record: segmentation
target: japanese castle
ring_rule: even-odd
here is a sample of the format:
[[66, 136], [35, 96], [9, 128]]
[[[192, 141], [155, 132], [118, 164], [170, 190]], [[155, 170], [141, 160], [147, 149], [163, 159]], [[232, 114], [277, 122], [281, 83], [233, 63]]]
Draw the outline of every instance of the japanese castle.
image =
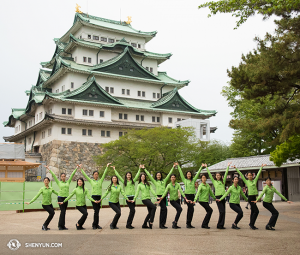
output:
[[[206, 139], [210, 133], [217, 129], [209, 126], [209, 118], [216, 115], [216, 111], [201, 110], [191, 105], [179, 94], [179, 90], [189, 84], [188, 80], [180, 81], [168, 76], [166, 72], [158, 70], [158, 65], [169, 59], [173, 55], [169, 53], [163, 54], [146, 51], [146, 44], [155, 37], [157, 32], [143, 32], [132, 27], [130, 18], [124, 22], [105, 19], [77, 11], [72, 26], [61, 38], [55, 38], [56, 49], [50, 61], [41, 63], [36, 84], [26, 91], [28, 98], [27, 106], [23, 109], [14, 109], [4, 125], [15, 129], [14, 135], [3, 138], [9, 142], [23, 143], [27, 152], [41, 153], [42, 160], [48, 161], [53, 157], [54, 143], [65, 144], [75, 143], [78, 147], [81, 143], [93, 147], [114, 140], [125, 134], [127, 129], [133, 128], [138, 129], [165, 126], [172, 128], [179, 126], [193, 126], [200, 131], [200, 138]], [[51, 165], [58, 167], [54, 159]]]

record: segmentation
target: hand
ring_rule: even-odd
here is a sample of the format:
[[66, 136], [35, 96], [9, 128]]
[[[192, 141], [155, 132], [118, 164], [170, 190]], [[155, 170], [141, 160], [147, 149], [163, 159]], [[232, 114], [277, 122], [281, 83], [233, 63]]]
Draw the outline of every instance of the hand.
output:
[[260, 165], [263, 167], [267, 165], [265, 164]]
[[233, 168], [237, 169], [236, 168], [235, 164], [234, 166], [231, 167]]
[[132, 203], [136, 202], [133, 200], [132, 200], [128, 200]]
[[232, 162], [230, 162], [229, 161], [228, 166], [230, 166]]
[[160, 198], [157, 202], [154, 203], [159, 204], [160, 204], [161, 200]]
[[173, 167], [178, 166], [178, 163], [176, 161], [173, 165]]
[[257, 201], [256, 201], [252, 201], [250, 202], [257, 203]]
[[115, 166], [111, 166], [114, 170], [115, 170]]
[[82, 164], [80, 164], [76, 166], [76, 169], [81, 168], [82, 168]]
[[205, 162], [204, 166], [207, 167], [207, 164]]
[[29, 205], [30, 203], [29, 202], [25, 202], [25, 204]]
[[294, 203], [291, 201], [287, 201], [287, 203], [292, 204], [290, 203]]
[[62, 205], [64, 203], [62, 202], [58, 202], [58, 204]]
[[97, 204], [101, 202], [102, 201], [98, 200], [94, 202], [97, 203]]
[[220, 202], [220, 199], [216, 199], [216, 202]]
[[108, 167], [111, 163], [108, 163], [107, 166]]
[[205, 164], [203, 162], [201, 166], [204, 167], [205, 167]]
[[190, 203], [194, 204], [195, 206], [196, 202], [195, 201], [187, 200], [191, 202]]

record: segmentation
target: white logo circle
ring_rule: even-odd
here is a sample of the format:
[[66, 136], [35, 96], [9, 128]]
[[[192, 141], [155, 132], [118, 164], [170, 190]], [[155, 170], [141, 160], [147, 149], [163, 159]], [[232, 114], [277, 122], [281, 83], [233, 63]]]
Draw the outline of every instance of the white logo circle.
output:
[[17, 239], [11, 239], [8, 243], [7, 245], [9, 249], [14, 251], [18, 249], [20, 249], [18, 248], [22, 245], [21, 244]]

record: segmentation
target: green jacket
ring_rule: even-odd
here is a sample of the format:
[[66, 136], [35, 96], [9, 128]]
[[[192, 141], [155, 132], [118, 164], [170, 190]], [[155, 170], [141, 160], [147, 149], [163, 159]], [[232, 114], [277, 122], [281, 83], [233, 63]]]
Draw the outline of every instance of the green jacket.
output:
[[228, 166], [225, 173], [223, 181], [219, 181], [214, 179], [209, 170], [208, 167], [206, 169], [210, 179], [211, 179], [212, 182], [214, 186], [215, 190], [215, 196], [221, 196], [225, 194], [225, 187], [226, 179], [228, 174], [229, 168], [229, 166]]
[[202, 165], [199, 170], [193, 179], [191, 180], [185, 178], [183, 173], [179, 165], [178, 164], [178, 168], [182, 181], [183, 183], [184, 181], [185, 189], [185, 194], [195, 194], [196, 192], [195, 187], [195, 183], [199, 176], [202, 170]]
[[247, 197], [245, 195], [242, 190], [242, 189], [238, 184], [236, 188], [234, 185], [233, 183], [233, 185], [229, 187], [227, 191], [220, 199], [221, 200], [223, 200], [230, 192], [231, 194], [229, 203], [239, 204], [240, 202], [240, 194], [246, 200], [244, 201], [248, 201]]
[[54, 194], [58, 195], [58, 192], [57, 192], [51, 187], [46, 188], [45, 186], [41, 188], [40, 189], [38, 193], [30, 202], [30, 204], [33, 203], [42, 193], [42, 205], [48, 205], [52, 204], [52, 198], [51, 196], [53, 192]]
[[82, 168], [81, 171], [84, 177], [88, 180], [92, 187], [92, 191], [91, 194], [94, 195], [100, 195], [101, 197], [102, 193], [102, 186], [106, 173], [108, 169], [108, 167], [107, 166], [100, 180], [95, 180], [90, 179], [84, 171]]
[[140, 199], [144, 200], [147, 199], [151, 199], [150, 196], [150, 190], [155, 197], [156, 197], [156, 194], [153, 189], [151, 185], [147, 186], [149, 185], [143, 184], [142, 182], [138, 184], [138, 187], [136, 191], [135, 195], [133, 199], [135, 201], [137, 197], [138, 196], [140, 191], [142, 192], [142, 198]]
[[174, 168], [173, 166], [169, 173], [166, 177], [165, 179], [161, 180], [155, 180], [149, 172], [145, 169], [144, 169], [146, 174], [147, 174], [153, 184], [155, 185], [156, 189], [156, 194], [159, 195], [163, 195], [164, 192], [166, 188], [166, 184], [170, 177]]
[[77, 169], [74, 170], [70, 176], [70, 177], [67, 182], [59, 181], [58, 179], [54, 173], [54, 172], [49, 169], [49, 170], [58, 186], [60, 189], [58, 193], [58, 196], [63, 197], [67, 197], [69, 194], [69, 186], [77, 170]]
[[[140, 172], [140, 169], [139, 169], [136, 175], [133, 180], [133, 184], [132, 181], [127, 181], [127, 185], [125, 187], [125, 192], [128, 197], [130, 196], [134, 196], [135, 194], [135, 182], [138, 180]], [[118, 178], [120, 181], [121, 182], [124, 184], [124, 180], [115, 169], [115, 174]], [[126, 179], [126, 176], [125, 177]]]
[[68, 197], [63, 201], [64, 203], [68, 201], [75, 193], [76, 197], [76, 206], [82, 206], [86, 205], [86, 196], [90, 201], [94, 202], [95, 200], [91, 197], [87, 188], [84, 189], [84, 193], [82, 186], [77, 186]]
[[169, 191], [170, 195], [170, 201], [177, 201], [179, 199], [178, 194], [178, 190], [179, 190], [182, 196], [185, 197], [184, 193], [183, 192], [179, 183], [175, 182], [175, 186], [174, 187], [172, 183], [170, 183], [168, 184], [162, 196], [163, 197], [165, 197]]
[[272, 203], [272, 201], [274, 193], [275, 193], [280, 196], [283, 200], [287, 201], [287, 200], [282, 194], [277, 191], [275, 187], [271, 186], [270, 188], [267, 184], [263, 189], [263, 190], [259, 196], [258, 195], [257, 201], [262, 198], [262, 197], [265, 193], [265, 196], [263, 200], [263, 201], [268, 203]]
[[258, 195], [257, 185], [256, 187], [257, 182], [262, 170], [262, 167], [261, 167], [254, 180], [250, 181], [251, 180], [246, 180], [245, 176], [237, 169], [236, 169], [237, 171], [240, 175], [242, 179], [247, 186], [248, 190], [248, 196], [257, 195]]
[[109, 202], [114, 203], [118, 203], [119, 201], [119, 197], [120, 193], [127, 199], [126, 193], [123, 190], [120, 185], [116, 185], [118, 186], [116, 188], [113, 184], [110, 188], [111, 189], [107, 189], [102, 199], [103, 199], [110, 193], [111, 193], [110, 197]]
[[216, 198], [211, 189], [209, 185], [209, 184], [206, 183], [205, 185], [202, 183], [201, 183], [198, 188], [198, 190], [194, 200], [194, 202], [196, 202], [199, 195], [199, 202], [208, 202], [209, 200], [209, 193], [213, 199], [217, 199]]

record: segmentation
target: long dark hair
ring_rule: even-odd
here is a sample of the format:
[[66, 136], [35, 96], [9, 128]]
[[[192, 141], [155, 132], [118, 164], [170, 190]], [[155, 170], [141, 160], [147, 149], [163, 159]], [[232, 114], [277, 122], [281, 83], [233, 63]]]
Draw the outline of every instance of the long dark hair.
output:
[[185, 175], [185, 178], [188, 179], [187, 176], [188, 173], [190, 172], [191, 174], [191, 181], [193, 178], [193, 173], [190, 171], [187, 171]]
[[112, 178], [115, 177], [117, 178], [117, 183], [119, 186], [119, 181], [117, 176], [115, 175], [114, 174], [111, 178], [111, 182], [107, 189], [108, 190], [110, 191], [113, 184]]
[[127, 174], [130, 174], [131, 176], [130, 181], [131, 179], [132, 184], [134, 184], [132, 177], [132, 173], [129, 171], [127, 172], [126, 172], [124, 180], [124, 185], [127, 186]]
[[217, 180], [216, 176], [218, 173], [221, 177], [221, 179], [220, 179], [223, 184], [224, 184], [223, 177], [221, 173], [219, 172], [217, 172], [216, 174], [215, 172], [214, 179]]
[[80, 179], [83, 183], [82, 185], [83, 191], [84, 193], [84, 184], [85, 186], [84, 181], [84, 179], [80, 177], [80, 178], [77, 179], [77, 183], [76, 188], [78, 187], [78, 182]]
[[159, 174], [161, 174], [161, 179], [159, 180], [163, 181], [163, 176], [162, 172], [158, 171], [155, 175], [154, 179], [157, 180], [157, 174], [161, 173]]
[[145, 181], [144, 181], [146, 185], [150, 186], [148, 185], [150, 185], [148, 181], [147, 180], [147, 175], [145, 173], [141, 173], [139, 179], [139, 183], [143, 182], [141, 180], [141, 176], [144, 175], [145, 177]]

